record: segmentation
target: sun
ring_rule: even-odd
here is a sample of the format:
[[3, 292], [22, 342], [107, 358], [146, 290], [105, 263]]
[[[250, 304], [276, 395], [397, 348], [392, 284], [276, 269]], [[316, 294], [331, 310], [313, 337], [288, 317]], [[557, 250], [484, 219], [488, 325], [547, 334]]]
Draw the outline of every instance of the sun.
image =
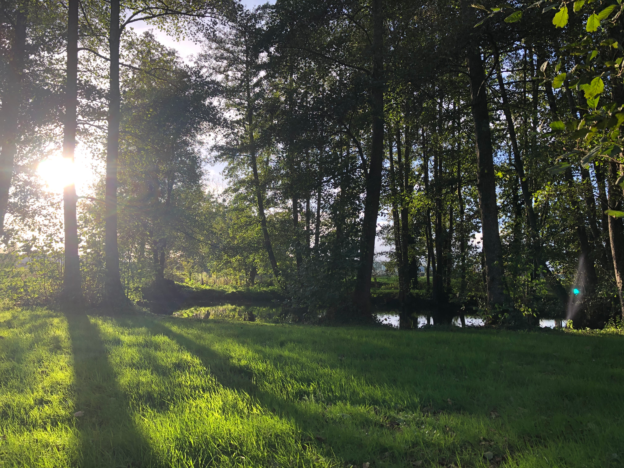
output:
[[44, 182], [48, 189], [55, 192], [59, 192], [63, 190], [63, 188], [76, 182], [76, 166], [74, 162], [68, 158], [57, 157], [53, 157], [45, 160], [40, 163], [37, 170], [38, 175]]
[[89, 189], [89, 185], [93, 183], [97, 176], [87, 164], [86, 158], [81, 158], [74, 163], [68, 158], [64, 158], [60, 156], [55, 156], [44, 160], [40, 163], [37, 169], [38, 177], [42, 180], [49, 191], [59, 193], [63, 191], [64, 187], [72, 184], [76, 184], [78, 192], [82, 192]]

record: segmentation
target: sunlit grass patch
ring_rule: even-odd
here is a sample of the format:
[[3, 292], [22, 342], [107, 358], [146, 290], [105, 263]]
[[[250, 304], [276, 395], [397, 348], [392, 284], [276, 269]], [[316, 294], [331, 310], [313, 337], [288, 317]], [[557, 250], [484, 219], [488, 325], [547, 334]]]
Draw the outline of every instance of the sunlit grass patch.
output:
[[168, 467], [239, 466], [269, 467], [306, 466], [348, 467], [370, 463], [370, 467], [441, 466], [472, 467], [620, 466], [624, 457], [624, 398], [621, 393], [624, 376], [621, 354], [622, 338], [615, 336], [582, 336], [559, 333], [521, 333], [480, 330], [432, 330], [413, 332], [348, 327], [334, 328], [166, 318], [148, 316], [123, 319], [66, 317], [50, 311], [0, 311], [0, 437], [0, 466]]

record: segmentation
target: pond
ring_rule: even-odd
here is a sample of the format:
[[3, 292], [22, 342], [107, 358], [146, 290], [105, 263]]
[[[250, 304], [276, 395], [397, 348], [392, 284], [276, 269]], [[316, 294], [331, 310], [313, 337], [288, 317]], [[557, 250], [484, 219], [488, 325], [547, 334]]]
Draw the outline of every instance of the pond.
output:
[[[399, 328], [399, 314], [391, 314], [385, 313], [383, 314], [377, 314], [378, 321], [385, 325], [389, 325], [395, 328]], [[540, 328], [559, 328], [566, 327], [568, 320], [556, 319], [540, 319]], [[484, 321], [482, 317], [466, 316], [465, 319], [466, 323], [466, 327], [479, 327], [484, 326]], [[427, 316], [421, 314], [418, 318], [418, 326], [419, 328], [427, 325]], [[460, 327], [462, 326], [459, 317], [453, 318], [453, 325]]]
[[[283, 320], [281, 316], [282, 308], [273, 306], [250, 306], [227, 304], [222, 305], [205, 307], [193, 307], [175, 312], [173, 315], [179, 317], [201, 319], [256, 320], [264, 322], [279, 322]], [[395, 328], [399, 328], [399, 317], [398, 313], [386, 312], [377, 314], [377, 320], [382, 324], [391, 326]], [[566, 327], [568, 321], [559, 319], [540, 319], [540, 327], [545, 328], [559, 328]], [[483, 318], [476, 316], [465, 316], [466, 327], [480, 327], [484, 326], [484, 322]], [[427, 325], [427, 315], [420, 315], [418, 318], [418, 328]], [[453, 319], [453, 325], [462, 327], [459, 317]]]

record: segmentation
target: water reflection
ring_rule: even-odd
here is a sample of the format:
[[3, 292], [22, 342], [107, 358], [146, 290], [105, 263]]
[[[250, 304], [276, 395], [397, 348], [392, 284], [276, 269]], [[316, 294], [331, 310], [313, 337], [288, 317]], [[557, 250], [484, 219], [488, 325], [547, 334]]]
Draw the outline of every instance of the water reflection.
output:
[[[378, 321], [385, 325], [389, 325], [395, 328], [399, 328], [399, 314], [378, 314], [377, 317]], [[540, 319], [540, 328], [559, 328], [566, 327], [568, 320], [554, 319]], [[479, 327], [484, 325], [484, 320], [480, 317], [465, 316], [466, 327]], [[418, 326], [419, 328], [427, 325], [427, 317], [423, 315], [418, 317]], [[453, 321], [453, 325], [460, 327], [462, 326], [459, 317], [456, 317]]]

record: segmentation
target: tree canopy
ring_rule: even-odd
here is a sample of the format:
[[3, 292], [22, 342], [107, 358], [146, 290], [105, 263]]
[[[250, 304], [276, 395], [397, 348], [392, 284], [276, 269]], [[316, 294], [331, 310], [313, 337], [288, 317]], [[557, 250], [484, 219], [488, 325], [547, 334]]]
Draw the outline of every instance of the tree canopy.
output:
[[[253, 285], [259, 282], [279, 290], [285, 316], [298, 320], [373, 321], [374, 306], [389, 299], [400, 313], [402, 328], [418, 327], [417, 315], [430, 314], [436, 324], [450, 323], [455, 316], [480, 315], [491, 325], [530, 326], [540, 317], [566, 317], [581, 327], [602, 327], [624, 315], [624, 220], [621, 126], [624, 122], [623, 5], [614, 0], [469, 4], [466, 0], [330, 0], [281, 0], [250, 10], [235, 1], [160, 2], [114, 0], [104, 5], [85, 0], [66, 3], [10, 0], [0, 4], [0, 143], [0, 228], [3, 242], [0, 287], [8, 301], [32, 304], [63, 300], [71, 290], [74, 301], [113, 306], [178, 293], [176, 283], [203, 283], [210, 277]], [[85, 194], [66, 187], [63, 218], [59, 195], [45, 189], [34, 168], [63, 147], [65, 159], [91, 159], [93, 181]], [[200, 44], [203, 52], [186, 61], [158, 41], [154, 32], [136, 33], [130, 26], [142, 20], [175, 38], [187, 37]], [[397, 293], [385, 296], [375, 289], [379, 265], [397, 276]], [[209, 168], [222, 167], [223, 190], [210, 189]]]

